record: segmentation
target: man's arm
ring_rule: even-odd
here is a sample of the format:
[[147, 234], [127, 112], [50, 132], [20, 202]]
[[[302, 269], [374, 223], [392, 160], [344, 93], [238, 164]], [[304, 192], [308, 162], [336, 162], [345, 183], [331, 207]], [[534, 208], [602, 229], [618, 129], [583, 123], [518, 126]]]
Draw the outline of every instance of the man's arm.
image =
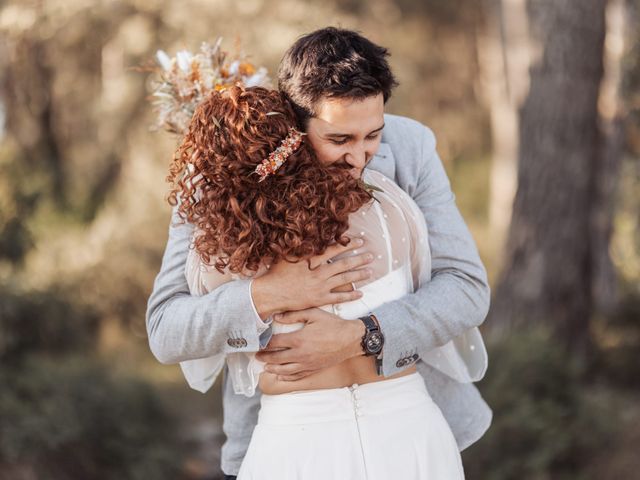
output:
[[480, 258], [474, 241], [456, 205], [447, 175], [435, 148], [435, 137], [429, 129], [421, 126], [409, 133], [421, 135], [419, 161], [417, 165], [417, 183], [411, 194], [424, 215], [429, 232], [429, 242], [432, 258], [432, 279], [423, 285], [414, 293], [392, 302], [385, 304], [374, 310], [385, 338], [383, 353], [383, 376], [390, 376], [412, 365], [422, 353], [445, 344], [465, 331], [482, 323], [488, 312], [490, 300], [490, 290], [485, 269]]
[[344, 246], [339, 244], [330, 245], [323, 254], [298, 263], [280, 262], [272, 267], [268, 273], [252, 281], [240, 279], [225, 283], [203, 296], [191, 296], [186, 277], [185, 268], [194, 226], [181, 221], [174, 207], [168, 240], [160, 271], [155, 280], [153, 291], [148, 301], [146, 323], [150, 347], [157, 359], [163, 363], [175, 363], [234, 352], [254, 352], [266, 347], [271, 335], [268, 322], [262, 321], [273, 313], [290, 309], [303, 309], [310, 306], [350, 301], [361, 297], [360, 291], [342, 291], [340, 287], [368, 278], [370, 274], [366, 269], [352, 271], [369, 263], [373, 258], [365, 252], [329, 264], [325, 261], [344, 252], [364, 246], [358, 238]]
[[268, 328], [267, 324], [260, 328], [261, 321], [252, 304], [249, 280], [239, 280], [226, 283], [207, 294], [199, 297], [190, 294], [185, 273], [185, 268], [193, 226], [180, 220], [174, 208], [166, 247], [160, 271], [155, 279], [153, 291], [148, 301], [146, 316], [146, 324], [150, 347], [155, 357], [162, 363], [171, 364], [220, 354], [245, 351], [249, 352], [256, 351], [266, 344], [266, 340], [260, 341], [260, 334]]

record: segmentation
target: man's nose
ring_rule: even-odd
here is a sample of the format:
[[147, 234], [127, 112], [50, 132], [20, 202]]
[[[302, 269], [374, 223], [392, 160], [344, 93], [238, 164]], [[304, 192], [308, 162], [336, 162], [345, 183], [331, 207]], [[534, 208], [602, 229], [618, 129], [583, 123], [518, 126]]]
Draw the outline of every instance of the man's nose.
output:
[[351, 149], [345, 156], [345, 159], [348, 164], [354, 168], [359, 170], [363, 169], [366, 165], [369, 159], [370, 155], [363, 146]]

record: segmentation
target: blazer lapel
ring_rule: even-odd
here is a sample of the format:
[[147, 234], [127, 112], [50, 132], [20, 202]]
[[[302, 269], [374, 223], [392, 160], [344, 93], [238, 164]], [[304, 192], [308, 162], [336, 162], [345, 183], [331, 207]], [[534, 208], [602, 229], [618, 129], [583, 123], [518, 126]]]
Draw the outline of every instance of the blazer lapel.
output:
[[395, 181], [395, 159], [388, 143], [381, 142], [378, 150], [366, 167], [379, 172], [386, 176], [388, 178]]

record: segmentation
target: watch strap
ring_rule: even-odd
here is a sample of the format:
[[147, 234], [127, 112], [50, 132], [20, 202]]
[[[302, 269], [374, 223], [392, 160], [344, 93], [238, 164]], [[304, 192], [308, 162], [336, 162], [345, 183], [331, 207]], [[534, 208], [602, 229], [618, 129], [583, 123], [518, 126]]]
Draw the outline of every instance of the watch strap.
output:
[[359, 318], [365, 324], [366, 331], [362, 338], [361, 344], [366, 356], [375, 356], [375, 363], [377, 375], [382, 375], [382, 350], [376, 354], [368, 351], [366, 346], [366, 342], [369, 335], [374, 334], [378, 334], [384, 343], [384, 338], [380, 329], [378, 320], [373, 313]]
[[367, 332], [375, 332], [380, 330], [378, 325], [373, 315], [365, 315], [367, 316], [359, 317], [363, 322], [367, 330]]

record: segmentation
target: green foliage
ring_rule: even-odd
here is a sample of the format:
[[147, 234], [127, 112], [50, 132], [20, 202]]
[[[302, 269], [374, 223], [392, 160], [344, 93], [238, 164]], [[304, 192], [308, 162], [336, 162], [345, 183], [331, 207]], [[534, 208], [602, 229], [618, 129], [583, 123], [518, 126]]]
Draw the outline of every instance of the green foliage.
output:
[[12, 217], [1, 222], [2, 226], [0, 237], [0, 256], [5, 259], [13, 263], [19, 263], [23, 258], [29, 249], [33, 246], [31, 234], [26, 227], [24, 222], [16, 217]]
[[0, 478], [20, 478], [25, 469], [29, 472], [29, 478], [66, 479], [176, 479], [181, 469], [182, 448], [175, 434], [177, 421], [160, 401], [157, 392], [147, 383], [133, 377], [121, 378], [112, 373], [115, 369], [100, 362], [94, 354], [99, 318], [95, 311], [82, 306], [68, 292], [60, 291], [28, 292], [1, 287], [0, 292], [0, 416]]
[[495, 480], [519, 478], [534, 479], [589, 479], [588, 465], [591, 458], [613, 439], [618, 427], [613, 413], [605, 402], [598, 402], [598, 395], [590, 395], [591, 387], [585, 379], [585, 366], [565, 353], [560, 343], [544, 329], [538, 327], [515, 333], [505, 340], [489, 348], [490, 367], [479, 387], [485, 399], [494, 411], [493, 423], [483, 439], [464, 452], [464, 462], [468, 477]]
[[488, 222], [488, 205], [490, 181], [489, 177], [491, 169], [491, 159], [489, 155], [466, 155], [457, 155], [450, 163], [450, 176], [452, 188], [455, 193], [457, 204], [465, 218], [469, 218], [476, 222]]
[[63, 353], [82, 350], [87, 351], [93, 347], [98, 321], [94, 313], [67, 300], [64, 293], [55, 291], [41, 292], [22, 292], [0, 287], [0, 363], [5, 364], [16, 364], [26, 355], [32, 352]]
[[175, 435], [176, 420], [169, 416], [152, 389], [145, 383], [133, 378], [114, 378], [104, 366], [82, 357], [69, 356], [62, 360], [30, 355], [19, 369], [0, 366], [0, 381], [3, 387], [0, 391], [0, 471], [6, 472], [18, 465], [28, 465], [35, 477], [60, 480], [73, 479], [152, 479], [157, 480], [178, 478], [181, 454]]
[[603, 344], [594, 363], [594, 376], [606, 383], [625, 389], [638, 389], [640, 376], [640, 337], [640, 297], [636, 294], [629, 294], [624, 295], [615, 313], [608, 318], [595, 320], [593, 329], [597, 331]]
[[97, 313], [78, 304], [71, 295], [63, 291], [27, 292], [2, 287], [0, 291], [0, 424], [0, 472], [14, 479], [26, 468], [32, 475], [28, 478], [69, 479], [175, 479], [180, 471], [182, 451], [175, 434], [177, 422], [168, 412], [150, 385], [134, 378], [119, 378], [109, 371], [109, 366], [100, 363], [93, 354], [99, 321]]
[[7, 260], [13, 264], [19, 265], [27, 253], [34, 245], [34, 238], [28, 226], [28, 221], [37, 206], [41, 193], [34, 189], [33, 176], [28, 176], [23, 165], [25, 160], [11, 149], [0, 144], [0, 260]]

